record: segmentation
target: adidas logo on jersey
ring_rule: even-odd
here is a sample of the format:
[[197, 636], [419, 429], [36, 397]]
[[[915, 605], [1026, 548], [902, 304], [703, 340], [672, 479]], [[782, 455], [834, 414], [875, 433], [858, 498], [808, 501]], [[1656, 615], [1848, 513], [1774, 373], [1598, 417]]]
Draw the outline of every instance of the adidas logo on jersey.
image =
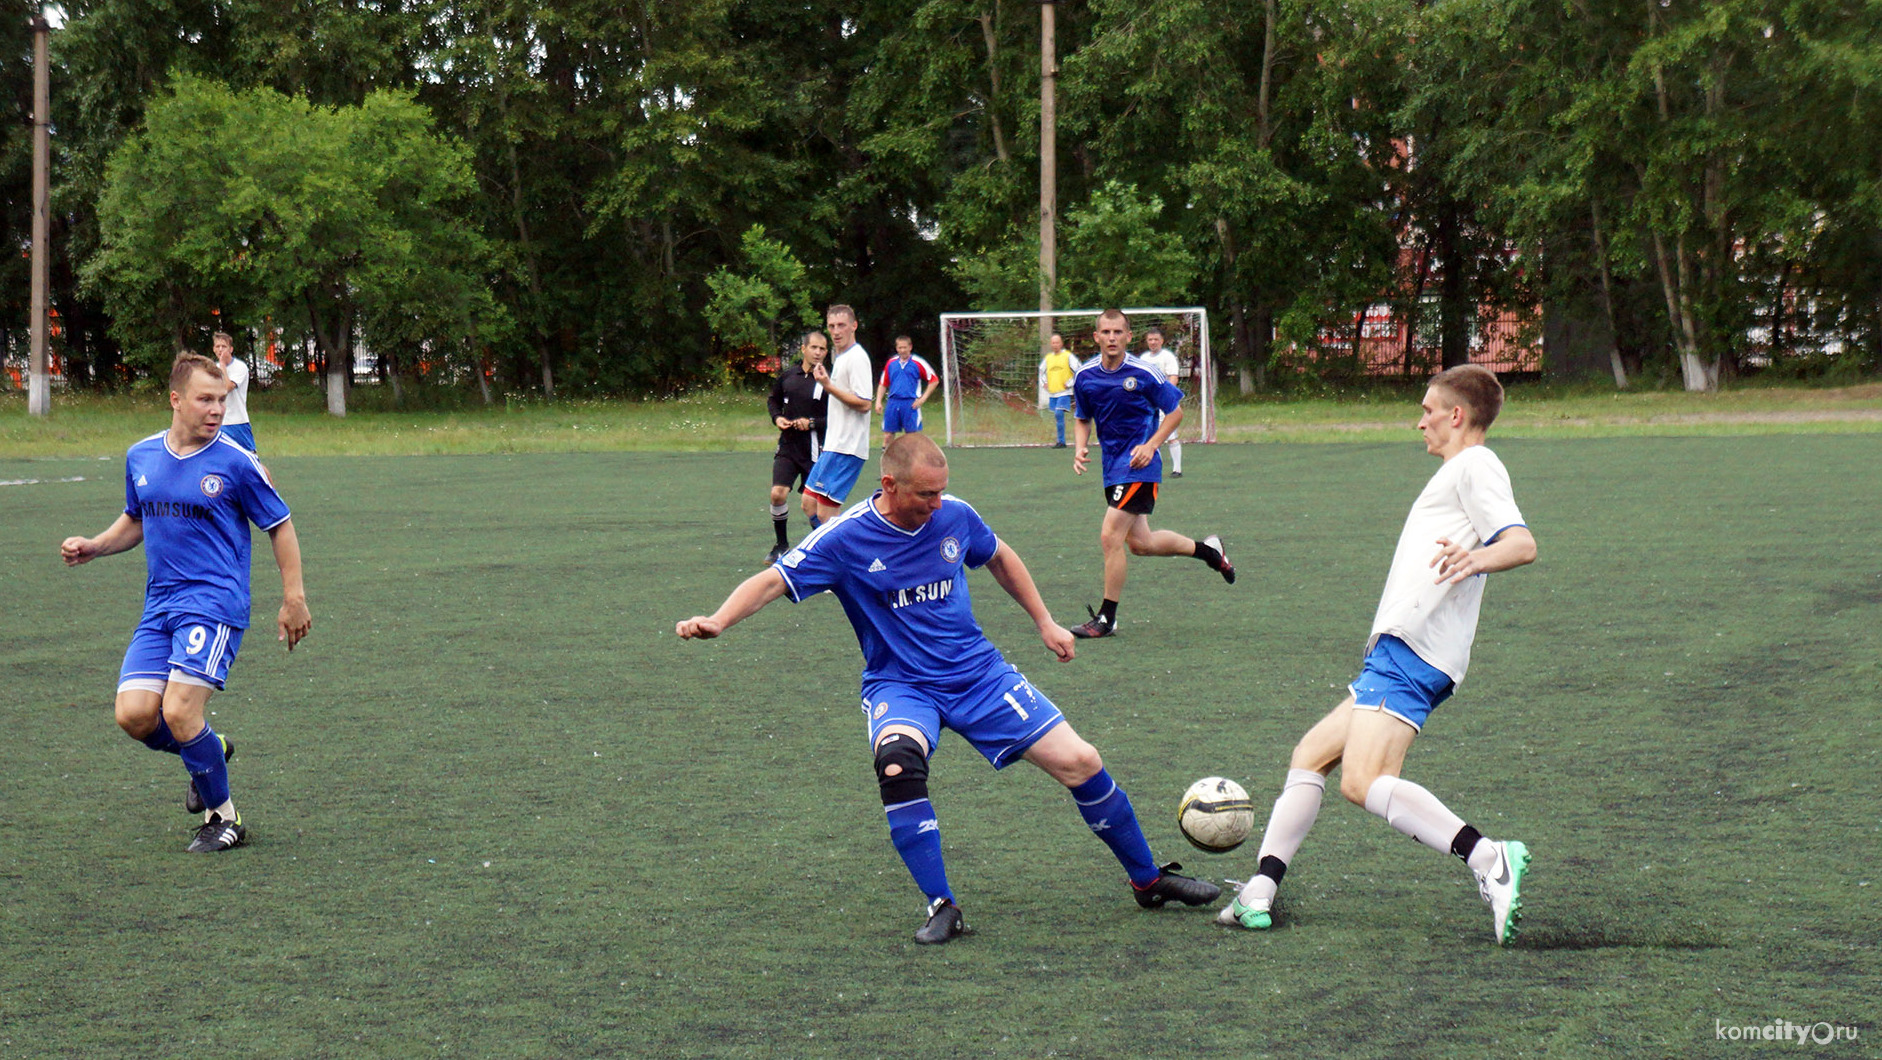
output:
[[140, 487], [144, 487], [148, 485], [147, 476], [140, 474], [136, 482], [136, 486]]
[[870, 573], [874, 573], [886, 571], [886, 567], [879, 558], [873, 560], [871, 564], [866, 570]]

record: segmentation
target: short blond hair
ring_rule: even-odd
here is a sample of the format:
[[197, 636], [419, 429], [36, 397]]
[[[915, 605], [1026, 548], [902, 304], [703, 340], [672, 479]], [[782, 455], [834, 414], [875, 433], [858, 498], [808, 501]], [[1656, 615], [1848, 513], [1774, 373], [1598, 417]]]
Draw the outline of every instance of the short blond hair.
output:
[[945, 469], [948, 465], [945, 455], [935, 442], [922, 433], [905, 433], [893, 440], [884, 448], [881, 460], [881, 470], [884, 475], [898, 482], [904, 481], [917, 465]]
[[173, 363], [170, 375], [169, 389], [173, 392], [180, 393], [186, 390], [192, 375], [198, 371], [218, 380], [226, 380], [226, 376], [218, 363], [212, 359], [190, 352], [185, 352], [177, 356]]

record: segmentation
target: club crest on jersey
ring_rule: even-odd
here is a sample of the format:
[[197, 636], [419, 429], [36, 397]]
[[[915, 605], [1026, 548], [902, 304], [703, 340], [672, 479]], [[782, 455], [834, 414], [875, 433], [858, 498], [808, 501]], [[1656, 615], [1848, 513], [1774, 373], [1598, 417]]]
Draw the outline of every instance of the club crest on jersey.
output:
[[200, 483], [200, 490], [206, 497], [213, 498], [217, 497], [224, 489], [224, 481], [219, 475], [210, 474], [203, 477]]
[[950, 536], [941, 541], [940, 550], [942, 558], [948, 563], [952, 564], [959, 560], [961, 553], [961, 545], [955, 537]]
[[873, 713], [873, 719], [879, 720], [884, 716], [889, 706], [888, 702], [884, 701], [878, 703]]
[[1136, 390], [1138, 385], [1138, 379], [1134, 378], [1127, 378], [1123, 383], [1123, 389], [1130, 391]]

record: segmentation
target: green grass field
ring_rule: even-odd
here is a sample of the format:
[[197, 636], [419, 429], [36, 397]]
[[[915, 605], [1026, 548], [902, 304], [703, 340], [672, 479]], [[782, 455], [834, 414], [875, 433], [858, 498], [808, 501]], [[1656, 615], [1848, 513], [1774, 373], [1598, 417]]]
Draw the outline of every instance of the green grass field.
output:
[[[256, 624], [211, 720], [241, 743], [231, 774], [253, 840], [226, 857], [187, 856], [182, 768], [118, 734], [109, 712], [117, 665], [140, 605], [141, 554], [62, 569], [57, 540], [104, 527], [122, 500], [120, 464], [90, 458], [1, 459], [0, 503], [0, 662], [9, 739], [0, 745], [0, 1056], [537, 1057], [1742, 1056], [1779, 1050], [1715, 1038], [1715, 1027], [1789, 1021], [1857, 1026], [1861, 1041], [1801, 1050], [1816, 1055], [1875, 1055], [1882, 721], [1882, 440], [1870, 433], [1764, 437], [1507, 439], [1498, 444], [1542, 549], [1536, 566], [1492, 578], [1470, 679], [1416, 744], [1406, 770], [1491, 836], [1523, 838], [1536, 854], [1520, 944], [1498, 950], [1468, 872], [1331, 795], [1284, 888], [1275, 931], [1259, 935], [1216, 928], [1212, 910], [1141, 911], [1060, 788], [1029, 766], [995, 774], [958, 739], [942, 742], [933, 783], [954, 881], [976, 935], [938, 950], [912, 945], [922, 903], [888, 842], [855, 698], [860, 654], [834, 599], [778, 603], [718, 642], [681, 643], [672, 623], [713, 608], [768, 547], [763, 454], [658, 452], [270, 459], [303, 541], [316, 628], [292, 655], [272, 639], [279, 580], [258, 548]], [[1166, 486], [1156, 525], [1224, 536], [1243, 576], [1233, 588], [1191, 561], [1134, 560], [1119, 635], [1057, 665], [984, 572], [971, 581], [988, 634], [1058, 702], [1132, 794], [1157, 852], [1221, 880], [1253, 871], [1253, 846], [1221, 858], [1182, 849], [1172, 818], [1182, 788], [1210, 772], [1242, 778], [1266, 813], [1294, 741], [1351, 679], [1404, 510], [1434, 467], [1403, 424], [1390, 442], [1189, 447], [1187, 478]], [[1051, 606], [1069, 620], [1099, 596], [1098, 483], [1070, 476], [1062, 453], [956, 451], [953, 484], [1026, 559]]]

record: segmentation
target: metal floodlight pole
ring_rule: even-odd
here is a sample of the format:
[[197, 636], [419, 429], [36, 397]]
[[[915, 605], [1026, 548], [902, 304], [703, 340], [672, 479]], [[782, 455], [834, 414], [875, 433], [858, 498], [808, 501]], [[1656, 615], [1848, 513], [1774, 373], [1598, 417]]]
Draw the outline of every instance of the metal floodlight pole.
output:
[[30, 324], [31, 346], [29, 373], [29, 414], [42, 417], [50, 413], [50, 386], [48, 358], [48, 281], [49, 259], [48, 213], [49, 121], [49, 80], [47, 47], [49, 24], [41, 13], [31, 20], [34, 39], [33, 201], [32, 206]]
[[1040, 200], [1039, 214], [1040, 234], [1040, 292], [1039, 345], [1042, 352], [1047, 348], [1054, 327], [1051, 314], [1056, 275], [1056, 82], [1058, 74], [1056, 55], [1056, 17], [1055, 0], [1041, 0]]

